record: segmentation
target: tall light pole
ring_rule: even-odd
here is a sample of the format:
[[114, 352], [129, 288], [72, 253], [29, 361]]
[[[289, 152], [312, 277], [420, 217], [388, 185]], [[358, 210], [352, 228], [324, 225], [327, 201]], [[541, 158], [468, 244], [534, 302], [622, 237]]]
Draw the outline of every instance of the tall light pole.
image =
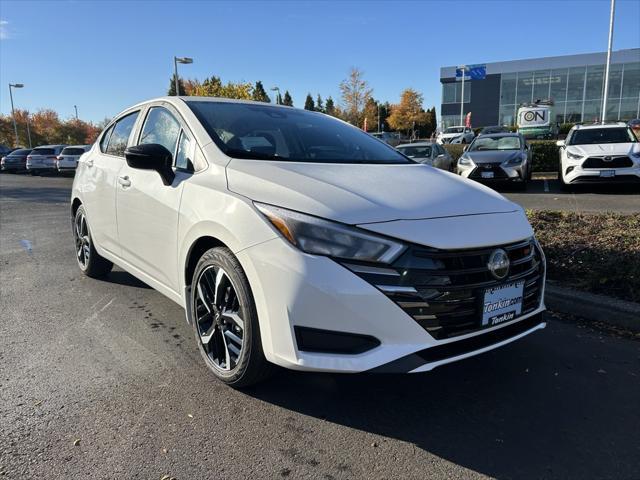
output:
[[458, 68], [460, 68], [462, 72], [462, 79], [461, 96], [460, 117], [460, 125], [464, 125], [464, 93], [465, 81], [466, 65], [462, 65]]
[[611, 0], [609, 33], [608, 44], [606, 67], [605, 76], [604, 91], [603, 96], [602, 115], [601, 113], [602, 123], [604, 124], [606, 117], [607, 102], [609, 82], [610, 70], [611, 56], [612, 50], [613, 30], [614, 26], [615, 6], [615, 0]]
[[189, 64], [193, 63], [193, 59], [189, 57], [178, 57], [174, 56], [174, 76], [176, 96], [179, 96], [179, 87], [178, 74], [177, 65], [178, 63], [185, 64]]
[[29, 148], [32, 148], [32, 141], [30, 131], [30, 124], [29, 117], [29, 113], [27, 110], [26, 115], [26, 119], [27, 133], [29, 144]]
[[273, 87], [269, 90], [277, 92], [276, 97], [276, 104], [279, 105], [280, 103], [280, 91], [279, 87], [275, 86], [276, 87]]
[[379, 134], [380, 133], [381, 123], [380, 119], [381, 121], [380, 109], [381, 105], [378, 101], [377, 111], [378, 110], [378, 126], [377, 130]]
[[13, 101], [12, 94], [12, 88], [23, 88], [24, 84], [19, 83], [13, 84], [9, 83], [9, 86], [11, 105], [13, 122], [15, 137], [16, 144], [14, 145], [17, 147], [19, 143], [18, 133], [16, 120]]

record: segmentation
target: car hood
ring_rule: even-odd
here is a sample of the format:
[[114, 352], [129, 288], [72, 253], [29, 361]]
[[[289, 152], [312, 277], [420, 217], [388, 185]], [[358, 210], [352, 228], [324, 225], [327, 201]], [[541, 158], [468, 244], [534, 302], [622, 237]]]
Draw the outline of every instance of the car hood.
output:
[[495, 163], [507, 161], [520, 156], [522, 152], [519, 150], [490, 150], [488, 151], [468, 151], [465, 155], [473, 160], [475, 164], [490, 163]]
[[446, 134], [442, 133], [438, 135], [441, 138], [453, 138], [464, 135], [464, 133], [450, 133]]
[[591, 145], [570, 145], [567, 147], [570, 151], [579, 153], [584, 156], [623, 155], [628, 154], [634, 151], [639, 153], [640, 149], [640, 144], [629, 142], [627, 143], [595, 144]]
[[323, 164], [232, 159], [227, 166], [228, 189], [254, 200], [353, 225], [400, 220], [411, 220], [520, 211], [520, 207], [509, 201], [496, 192], [480, 184], [423, 164], [396, 165], [348, 164]]

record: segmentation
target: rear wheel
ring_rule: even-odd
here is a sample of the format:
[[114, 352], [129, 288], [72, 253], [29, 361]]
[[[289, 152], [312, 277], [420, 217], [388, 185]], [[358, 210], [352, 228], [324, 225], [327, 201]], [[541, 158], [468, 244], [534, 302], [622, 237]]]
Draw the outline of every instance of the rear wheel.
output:
[[238, 261], [228, 248], [218, 247], [206, 251], [197, 264], [192, 281], [190, 317], [199, 349], [207, 365], [217, 378], [229, 385], [238, 388], [249, 386], [265, 379], [272, 373], [274, 366], [267, 361], [263, 352], [256, 309], [248, 280]]
[[74, 217], [73, 226], [73, 231], [77, 264], [81, 271], [86, 275], [93, 278], [103, 277], [111, 271], [113, 264], [99, 255], [94, 246], [91, 236], [84, 207], [81, 204], [78, 208]]

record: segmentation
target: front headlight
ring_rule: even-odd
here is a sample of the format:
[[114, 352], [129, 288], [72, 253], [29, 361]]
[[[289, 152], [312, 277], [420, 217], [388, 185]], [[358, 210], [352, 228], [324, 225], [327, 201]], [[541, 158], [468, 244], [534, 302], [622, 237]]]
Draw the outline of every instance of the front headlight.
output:
[[406, 249], [403, 244], [386, 238], [366, 233], [356, 228], [282, 208], [260, 203], [254, 202], [255, 206], [290, 243], [306, 253], [353, 260], [381, 263], [391, 263]]
[[583, 157], [581, 154], [572, 152], [567, 150], [566, 154], [567, 156], [567, 158], [574, 160], [579, 160], [583, 158]]
[[474, 166], [475, 164], [470, 157], [465, 156], [461, 156], [458, 161], [458, 165], [463, 166]]
[[526, 154], [521, 154], [519, 155], [514, 157], [505, 162], [504, 161], [504, 165], [508, 165], [512, 166], [515, 165], [519, 165], [528, 158]]

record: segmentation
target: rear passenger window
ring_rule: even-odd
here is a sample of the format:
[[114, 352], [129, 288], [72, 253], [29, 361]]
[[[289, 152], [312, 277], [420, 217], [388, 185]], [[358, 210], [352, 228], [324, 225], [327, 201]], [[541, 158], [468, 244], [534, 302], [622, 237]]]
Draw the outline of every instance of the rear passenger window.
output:
[[158, 144], [163, 145], [174, 157], [176, 154], [176, 147], [180, 131], [180, 124], [175, 118], [167, 109], [160, 107], [152, 107], [145, 121], [139, 144]]
[[100, 142], [100, 148], [101, 152], [106, 153], [106, 151], [109, 139], [114, 126], [113, 124], [105, 133], [102, 138]]
[[114, 127], [108, 142], [106, 153], [112, 155], [123, 157], [132, 131], [139, 112], [135, 112], [124, 117], [117, 121]]

